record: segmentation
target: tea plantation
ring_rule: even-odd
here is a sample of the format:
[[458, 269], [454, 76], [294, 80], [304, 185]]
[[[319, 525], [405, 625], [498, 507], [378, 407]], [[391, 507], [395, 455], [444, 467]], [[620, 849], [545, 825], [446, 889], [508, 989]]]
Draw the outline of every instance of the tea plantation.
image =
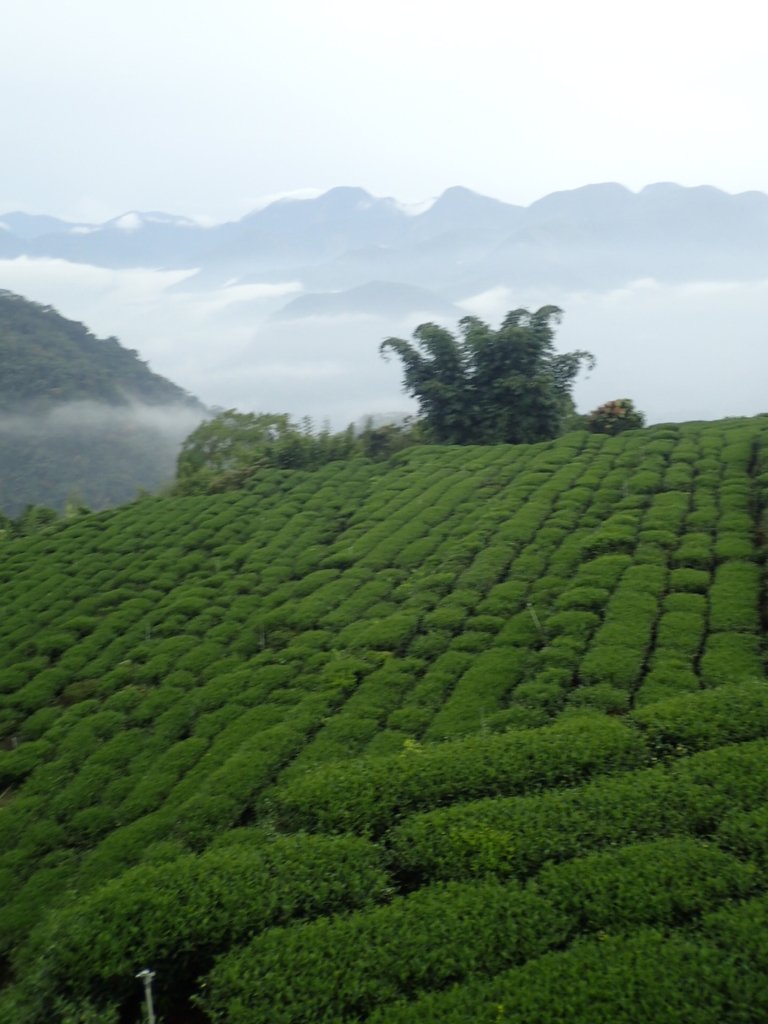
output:
[[610, 437], [579, 432], [537, 446], [411, 447], [385, 463], [352, 458], [309, 471], [261, 470], [243, 490], [205, 496], [150, 498], [0, 543], [0, 888], [0, 1020], [22, 1024], [133, 1024], [141, 1015], [140, 969], [154, 970], [156, 1009], [164, 1024], [427, 1024], [764, 1024], [768, 1017], [768, 691], [765, 676], [768, 418], [661, 426]]

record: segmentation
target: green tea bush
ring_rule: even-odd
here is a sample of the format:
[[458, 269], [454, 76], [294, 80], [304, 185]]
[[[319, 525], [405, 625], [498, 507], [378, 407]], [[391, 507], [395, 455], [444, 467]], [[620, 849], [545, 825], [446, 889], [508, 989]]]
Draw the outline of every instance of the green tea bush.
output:
[[718, 562], [741, 559], [746, 560], [755, 558], [757, 554], [756, 546], [751, 539], [740, 534], [728, 533], [719, 533], [715, 545], [715, 555]]
[[[472, 563], [460, 576], [459, 585], [475, 588], [485, 593], [503, 576], [510, 560], [508, 549], [500, 545], [494, 545], [480, 551]], [[539, 543], [545, 543], [540, 532]]]
[[22, 742], [39, 740], [55, 723], [62, 710], [56, 706], [49, 706], [39, 709], [20, 723], [18, 731], [18, 740]]
[[466, 739], [408, 749], [397, 755], [375, 760], [371, 758], [320, 768], [276, 789], [271, 802], [281, 828], [294, 830], [379, 832], [410, 811], [493, 794], [521, 793], [556, 785], [572, 784], [596, 774], [636, 767], [644, 761], [645, 749], [638, 736], [621, 723], [598, 717], [557, 724], [531, 733], [471, 736]]
[[585, 540], [590, 533], [590, 529], [586, 529], [582, 527], [576, 529], [567, 536], [561, 544], [552, 554], [549, 561], [549, 571], [558, 575], [563, 579], [570, 581], [572, 576], [582, 563]]
[[0, 695], [12, 694], [26, 683], [30, 677], [45, 668], [47, 663], [42, 659], [37, 659], [33, 664], [20, 662], [0, 670]]
[[751, 537], [755, 529], [755, 524], [752, 517], [748, 512], [732, 511], [724, 511], [720, 516], [717, 523], [718, 530], [718, 534], [727, 533], [743, 536]]
[[563, 611], [573, 610], [602, 612], [606, 605], [610, 595], [609, 590], [599, 587], [591, 587], [581, 586], [564, 590], [558, 597], [555, 603], [556, 608]]
[[[536, 677], [532, 681], [520, 683], [511, 694], [510, 701], [512, 706], [520, 706], [543, 709], [550, 715], [555, 715], [562, 705], [565, 698], [565, 686], [559, 682], [540, 680]], [[570, 684], [570, 673], [565, 673], [568, 677], [568, 681]]]
[[559, 574], [548, 573], [534, 582], [529, 590], [529, 602], [540, 608], [549, 608], [567, 585], [567, 581]]
[[388, 717], [386, 722], [387, 728], [397, 730], [410, 737], [420, 736], [431, 720], [433, 712], [428, 708], [408, 704], [394, 710]]
[[351, 649], [373, 649], [397, 651], [402, 653], [419, 628], [419, 618], [416, 614], [401, 612], [381, 619], [352, 624], [342, 631], [339, 637], [339, 643], [344, 647]]
[[632, 649], [622, 645], [606, 646], [595, 645], [590, 648], [582, 659], [578, 671], [580, 683], [586, 686], [601, 684], [607, 684], [623, 689], [630, 689], [635, 686], [641, 677], [645, 660], [645, 652], [641, 649]]
[[663, 482], [663, 487], [667, 490], [673, 491], [690, 489], [693, 483], [694, 473], [693, 467], [685, 463], [681, 464], [671, 464], [665, 474]]
[[[476, 979], [443, 993], [425, 994], [410, 1002], [399, 1001], [382, 1007], [368, 1018], [370, 1024], [422, 1024], [425, 1020], [448, 1024], [526, 1024], [538, 1021], [584, 1024], [669, 1024], [673, 1021], [689, 1024], [722, 1024], [727, 1021], [763, 1019], [766, 1002], [764, 992], [755, 992], [756, 1016], [750, 1016], [751, 1006], [742, 997], [744, 983], [755, 977], [764, 960], [758, 955], [741, 959], [724, 957], [721, 947], [684, 932], [667, 934], [661, 930], [643, 929], [629, 936], [602, 936], [577, 941], [566, 950], [547, 953], [490, 980]], [[739, 1007], [740, 1016], [730, 1016], [733, 1007]]]
[[51, 743], [43, 739], [38, 739], [23, 743], [13, 749], [8, 750], [0, 749], [0, 792], [7, 787], [18, 785], [51, 755], [52, 747]]
[[693, 658], [700, 650], [704, 636], [705, 626], [704, 616], [689, 612], [675, 611], [667, 611], [661, 617], [657, 625], [656, 640], [656, 649], [677, 653], [684, 657]]
[[612, 553], [631, 553], [636, 543], [636, 530], [630, 526], [605, 528], [601, 525], [595, 532], [586, 546], [585, 553], [595, 556]]
[[705, 686], [719, 686], [726, 683], [763, 677], [764, 670], [758, 637], [746, 633], [734, 632], [713, 632], [708, 635], [700, 662], [700, 674], [702, 682]]
[[563, 611], [547, 616], [545, 623], [545, 636], [550, 639], [560, 635], [568, 636], [586, 644], [593, 633], [600, 623], [600, 618], [595, 612], [571, 610], [573, 611]]
[[492, 874], [501, 877], [528, 877], [549, 861], [560, 862], [598, 849], [666, 836], [708, 834], [730, 808], [728, 794], [721, 794], [709, 784], [673, 774], [666, 769], [652, 768], [613, 778], [598, 779], [569, 790], [551, 791], [532, 796], [490, 799], [414, 815], [392, 830], [387, 839], [394, 869], [408, 878], [423, 881], [434, 879], [460, 880]]
[[736, 808], [753, 809], [765, 802], [765, 794], [768, 788], [768, 740], [759, 739], [704, 751], [676, 762], [670, 769], [677, 778], [710, 787]]
[[710, 534], [699, 532], [691, 532], [684, 535], [678, 547], [672, 554], [671, 559], [673, 567], [684, 567], [702, 570], [709, 570], [714, 562], [713, 540]]
[[[523, 677], [531, 659], [526, 650], [515, 647], [498, 647], [478, 653], [431, 723], [426, 735], [431, 739], [448, 738], [474, 732], [482, 725], [483, 716], [498, 709], [503, 699]], [[498, 643], [504, 642], [505, 630], [498, 637]]]
[[663, 593], [667, 585], [668, 573], [666, 567], [646, 564], [630, 566], [622, 576], [619, 588], [612, 603], [620, 606], [622, 602], [630, 602], [634, 599], [642, 603], [643, 607], [649, 610], [653, 610], [655, 606], [648, 600], [649, 595], [657, 598]]
[[710, 591], [710, 629], [715, 632], [737, 631], [757, 632], [759, 622], [760, 568], [753, 563], [738, 561], [724, 563], [717, 568]]
[[[558, 495], [556, 502], [556, 508], [572, 509], [575, 513], [580, 508], [587, 506], [592, 500], [593, 492], [591, 487], [586, 487], [577, 484], [563, 491]], [[569, 521], [569, 526], [574, 520]]]
[[[242, 752], [267, 753], [266, 737], [275, 729], [274, 738], [281, 740], [281, 725], [285, 724], [284, 716], [273, 707], [263, 705], [248, 709], [237, 705], [233, 699], [223, 708], [213, 714], [202, 715], [195, 721], [192, 738], [208, 743], [207, 751], [194, 765], [189, 764], [173, 791], [173, 801], [176, 805], [204, 791], [219, 770], [225, 766], [231, 757]], [[304, 717], [298, 709], [289, 721], [297, 723]]]
[[494, 615], [510, 615], [520, 610], [525, 604], [526, 585], [518, 580], [508, 580], [491, 588], [477, 605], [477, 612], [481, 614]]
[[763, 804], [752, 811], [737, 810], [727, 815], [722, 821], [715, 837], [718, 844], [725, 849], [734, 853], [745, 861], [756, 863], [763, 874], [768, 870], [768, 804]]
[[651, 494], [656, 492], [661, 482], [661, 473], [657, 471], [640, 469], [632, 474], [629, 485], [632, 494]]
[[364, 755], [374, 757], [387, 756], [401, 752], [407, 744], [413, 741], [413, 737], [402, 731], [388, 728], [380, 728], [372, 737], [365, 747]]
[[409, 655], [427, 660], [434, 660], [447, 650], [451, 643], [452, 636], [448, 631], [440, 630], [431, 630], [427, 632], [423, 632], [414, 637], [408, 648]]
[[533, 648], [539, 641], [541, 637], [541, 631], [536, 612], [535, 606], [531, 605], [525, 610], [510, 617], [505, 625], [496, 636], [496, 646], [511, 648], [518, 647]]
[[678, 533], [689, 510], [690, 500], [690, 495], [676, 491], [667, 491], [655, 494], [651, 504], [643, 519], [643, 528], [647, 530], [658, 529]]
[[457, 636], [452, 641], [451, 645], [454, 650], [471, 652], [479, 654], [489, 649], [494, 643], [486, 632], [476, 631], [465, 629]]
[[668, 551], [676, 547], [678, 543], [678, 538], [677, 534], [670, 530], [654, 529], [644, 529], [639, 531], [638, 536], [638, 541], [643, 544], [651, 545], [655, 545]]
[[566, 938], [568, 921], [542, 897], [491, 881], [437, 885], [373, 910], [265, 932], [248, 945], [221, 958], [206, 979], [202, 1004], [212, 1020], [230, 1024], [326, 1021], [365, 1017], [382, 1003], [426, 989], [441, 989], [476, 972], [490, 975], [535, 956]]
[[562, 635], [555, 638], [538, 651], [536, 658], [536, 666], [542, 670], [556, 669], [566, 672], [573, 677], [580, 662], [583, 651], [583, 646], [582, 642], [572, 637]]
[[565, 699], [569, 708], [586, 708], [598, 710], [609, 715], [623, 715], [629, 710], [630, 702], [630, 693], [626, 690], [607, 683], [598, 683], [591, 685], [581, 685], [569, 691]]
[[753, 892], [758, 881], [752, 868], [710, 843], [688, 837], [669, 837], [628, 845], [618, 849], [594, 853], [556, 865], [545, 865], [533, 881], [533, 891], [541, 894], [573, 922], [577, 931], [626, 931], [648, 924], [674, 926], [686, 924], [695, 916], [716, 908], [723, 900], [743, 898]]
[[481, 801], [412, 816], [391, 832], [388, 839], [395, 868], [410, 877], [459, 880], [488, 873], [511, 878], [529, 875], [547, 860], [562, 861], [604, 847], [675, 835], [710, 836], [727, 813], [736, 808], [751, 810], [763, 804], [768, 786], [768, 741], [760, 740], [694, 754], [667, 767], [656, 767], [612, 778], [599, 778], [570, 790], [545, 792], [539, 795]]
[[496, 634], [504, 625], [506, 621], [504, 617], [485, 614], [475, 614], [468, 618], [465, 625], [466, 630], [480, 632], [490, 635]]
[[150, 963], [163, 975], [165, 991], [191, 981], [218, 947], [244, 939], [257, 930], [298, 917], [368, 905], [385, 895], [388, 880], [379, 864], [377, 851], [363, 840], [349, 837], [330, 838], [299, 836], [282, 838], [254, 850], [242, 845], [176, 859], [168, 863], [132, 869], [47, 919], [18, 959], [30, 978], [29, 1001], [41, 1015], [52, 1010], [55, 997], [97, 997], [107, 991], [113, 999], [127, 1000], [133, 992], [136, 963]]
[[713, 501], [704, 507], [697, 507], [686, 516], [685, 521], [685, 531], [709, 533], [714, 531], [716, 527], [717, 515], [717, 510], [715, 502]]
[[532, 582], [538, 578], [544, 573], [547, 562], [546, 554], [536, 547], [532, 546], [523, 551], [513, 562], [508, 571], [509, 579]]
[[91, 806], [100, 802], [107, 786], [119, 769], [119, 765], [110, 766], [94, 763], [91, 758], [67, 785], [61, 787], [51, 798], [50, 807], [53, 814], [60, 819], [66, 820], [69, 815], [82, 808]]
[[443, 600], [442, 607], [458, 607], [466, 610], [475, 609], [482, 597], [481, 593], [473, 589], [464, 587], [456, 587], [447, 594]]
[[67, 672], [58, 667], [44, 669], [23, 685], [7, 698], [7, 705], [17, 709], [25, 715], [29, 715], [35, 711], [53, 702], [59, 693], [65, 689], [71, 678]]
[[720, 950], [722, 958], [724, 987], [728, 1001], [728, 1012], [735, 1020], [763, 1019], [768, 1013], [768, 998], [764, 983], [765, 974], [768, 967], [764, 937], [768, 928], [768, 900], [764, 894], [744, 901], [736, 906], [728, 906], [705, 917], [700, 932], [703, 938], [715, 942]]
[[621, 576], [631, 564], [631, 556], [622, 554], [610, 554], [597, 557], [581, 564], [574, 582], [578, 586], [598, 587], [612, 590]]
[[640, 619], [633, 621], [631, 617], [625, 616], [622, 620], [617, 618], [612, 621], [607, 621], [602, 625], [595, 638], [595, 647], [620, 647], [645, 649], [651, 638], [652, 623]]
[[664, 612], [684, 613], [704, 617], [707, 611], [707, 599], [704, 593], [680, 592], [671, 592], [665, 598], [663, 604]]
[[639, 542], [636, 547], [634, 552], [633, 559], [634, 564], [638, 566], [643, 565], [648, 565], [657, 567], [666, 568], [668, 561], [668, 554], [666, 549], [657, 544], [645, 542]]
[[547, 711], [540, 707], [535, 707], [511, 703], [510, 706], [488, 714], [482, 713], [480, 725], [483, 734], [498, 733], [506, 733], [510, 731], [538, 729], [550, 723], [550, 717]]
[[208, 747], [207, 741], [196, 736], [176, 743], [160, 755], [139, 780], [131, 785], [130, 793], [121, 806], [120, 813], [123, 820], [131, 820], [160, 806], [180, 777], [197, 763]]
[[652, 750], [661, 755], [701, 750], [731, 743], [738, 743], [768, 735], [768, 683], [762, 681], [723, 685], [716, 690], [699, 692], [681, 696], [632, 712], [628, 718], [639, 727]]
[[640, 707], [687, 693], [699, 693], [700, 683], [698, 676], [692, 671], [690, 662], [673, 653], [658, 651], [653, 657], [652, 668], [644, 677], [641, 685], [634, 698], [635, 706]]
[[441, 606], [425, 614], [423, 618], [423, 627], [431, 629], [435, 628], [444, 630], [455, 631], [461, 628], [467, 613], [465, 609], [459, 606]]

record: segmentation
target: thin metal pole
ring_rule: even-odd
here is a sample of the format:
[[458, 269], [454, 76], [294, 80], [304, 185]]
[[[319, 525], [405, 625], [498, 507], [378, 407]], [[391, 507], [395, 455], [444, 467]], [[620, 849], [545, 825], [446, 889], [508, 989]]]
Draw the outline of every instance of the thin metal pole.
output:
[[155, 977], [155, 972], [145, 968], [135, 977], [143, 981], [146, 1003], [148, 1024], [156, 1024], [156, 1020], [154, 1012], [152, 990], [152, 982]]
[[533, 621], [535, 626], [540, 633], [541, 630], [541, 623], [537, 614], [534, 606], [531, 602], [527, 602], [526, 607]]

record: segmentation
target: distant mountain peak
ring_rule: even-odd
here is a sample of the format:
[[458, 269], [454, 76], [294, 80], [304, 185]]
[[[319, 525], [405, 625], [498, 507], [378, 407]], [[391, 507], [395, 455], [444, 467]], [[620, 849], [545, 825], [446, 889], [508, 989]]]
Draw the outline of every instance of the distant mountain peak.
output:
[[[597, 280], [577, 250], [612, 248], [617, 256], [604, 257], [599, 280], [616, 280], [618, 275], [646, 276], [688, 273], [715, 275], [732, 272], [734, 255], [722, 256], [726, 239], [732, 251], [750, 249], [743, 261], [751, 277], [761, 275], [768, 228], [768, 194], [753, 192], [733, 196], [711, 186], [688, 187], [662, 180], [636, 192], [609, 180], [551, 193], [526, 206], [505, 202], [456, 183], [425, 204], [406, 204], [353, 185], [341, 185], [313, 195], [283, 194], [236, 221], [204, 227], [196, 220], [158, 211], [129, 210], [103, 224], [76, 224], [37, 215], [0, 213], [0, 258], [13, 259], [22, 256], [57, 258], [96, 266], [198, 269], [198, 284], [257, 276], [259, 280], [301, 280], [309, 291], [343, 290], [372, 278], [390, 278], [459, 295], [504, 283]], [[708, 246], [709, 255], [691, 264], [691, 247]]]
[[372, 205], [379, 201], [363, 188], [354, 186], [337, 186], [320, 195], [314, 202], [325, 207], [354, 209]]
[[161, 211], [142, 212], [138, 211], [129, 211], [105, 223], [103, 227], [107, 229], [116, 229], [130, 234], [149, 225], [160, 225], [170, 227], [199, 227], [197, 223], [191, 219], [181, 216], [168, 214]]
[[528, 209], [534, 209], [543, 206], [557, 206], [570, 205], [576, 203], [583, 205], [585, 201], [592, 203], [599, 203], [607, 201], [629, 201], [633, 198], [634, 194], [630, 189], [618, 182], [589, 183], [572, 189], [559, 190], [548, 194], [530, 204]]
[[458, 185], [453, 185], [444, 190], [441, 197], [443, 199], [466, 198], [474, 198], [482, 195], [481, 194], [464, 186]]
[[673, 194], [682, 191], [684, 187], [677, 183], [669, 181], [663, 181], [661, 182], [649, 183], [640, 190], [639, 195], [652, 195]]
[[0, 215], [0, 220], [6, 230], [25, 240], [32, 240], [41, 236], [57, 232], [64, 232], [71, 228], [72, 224], [59, 218], [43, 214], [32, 214], [21, 211], [12, 211]]
[[471, 210], [480, 207], [484, 208], [497, 207], [509, 207], [513, 205], [474, 191], [466, 187], [457, 185], [447, 188], [437, 199], [430, 209], [440, 211], [444, 210], [461, 209]]

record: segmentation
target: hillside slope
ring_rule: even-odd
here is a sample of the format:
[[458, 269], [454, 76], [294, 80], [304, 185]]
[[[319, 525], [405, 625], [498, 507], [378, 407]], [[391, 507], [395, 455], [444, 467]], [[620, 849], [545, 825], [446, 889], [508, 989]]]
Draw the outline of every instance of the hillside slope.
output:
[[138, 1018], [140, 968], [156, 970], [156, 999], [165, 1022], [526, 1022], [756, 1024], [768, 1016], [764, 976], [768, 961], [768, 698], [764, 670], [764, 513], [768, 491], [768, 418], [664, 426], [608, 438], [579, 432], [542, 445], [408, 449], [387, 465], [348, 460], [311, 472], [264, 470], [245, 491], [202, 497], [148, 499], [0, 546], [0, 577], [8, 611], [0, 621], [0, 877], [4, 890], [0, 942], [5, 962], [0, 1018], [25, 1023]]
[[171, 478], [181, 441], [205, 415], [203, 405], [169, 380], [151, 372], [136, 352], [123, 348], [115, 338], [97, 339], [81, 324], [63, 318], [53, 308], [33, 303], [14, 293], [0, 290], [0, 400], [3, 412], [0, 422], [0, 511], [17, 516], [27, 504], [45, 504], [61, 509], [72, 494], [90, 506], [101, 508], [133, 498], [139, 488], [153, 488]]

